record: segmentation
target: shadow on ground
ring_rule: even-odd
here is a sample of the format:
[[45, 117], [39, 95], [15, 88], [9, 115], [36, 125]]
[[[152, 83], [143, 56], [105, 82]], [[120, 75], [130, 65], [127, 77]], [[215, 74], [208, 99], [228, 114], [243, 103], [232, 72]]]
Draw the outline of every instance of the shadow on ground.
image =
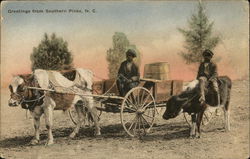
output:
[[[126, 133], [121, 124], [113, 124], [115, 125], [102, 126], [101, 131], [102, 135], [98, 137], [95, 137], [95, 131], [94, 127], [87, 127], [81, 128], [78, 135], [73, 139], [69, 139], [68, 137], [73, 130], [73, 128], [64, 128], [66, 127], [54, 129], [53, 132], [54, 139], [55, 139], [57, 144], [58, 143], [68, 142], [69, 144], [78, 140], [93, 140], [97, 139], [97, 140], [109, 138], [115, 139], [132, 139]], [[171, 123], [159, 125], [155, 125], [152, 129], [150, 133], [145, 136], [139, 137], [138, 136], [138, 140], [145, 141], [168, 140], [172, 140], [184, 138], [187, 138], [189, 134], [189, 127], [184, 125], [181, 121], [180, 123]], [[30, 141], [32, 140], [33, 136], [17, 136], [17, 137], [5, 139], [1, 141], [0, 142], [0, 147], [5, 148], [10, 148], [22, 146], [30, 146]], [[45, 130], [41, 132], [40, 136], [40, 140], [41, 140], [40, 144], [44, 144], [46, 142], [47, 138], [47, 131]]]

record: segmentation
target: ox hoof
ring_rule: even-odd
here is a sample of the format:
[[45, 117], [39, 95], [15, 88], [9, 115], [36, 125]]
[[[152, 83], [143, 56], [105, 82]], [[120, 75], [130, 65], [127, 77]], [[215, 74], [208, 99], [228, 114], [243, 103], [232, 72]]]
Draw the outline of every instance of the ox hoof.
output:
[[230, 128], [225, 128], [226, 133], [227, 132], [230, 132]]
[[194, 137], [195, 136], [191, 135], [190, 134], [189, 139], [193, 139]]
[[30, 143], [30, 145], [34, 145], [39, 144], [39, 140], [35, 139], [32, 139]]
[[221, 115], [221, 111], [218, 109], [216, 109], [215, 112], [216, 116], [220, 116]]
[[54, 144], [54, 142], [50, 140], [48, 140], [45, 145], [45, 146], [49, 146]]
[[100, 132], [101, 129], [100, 128], [96, 128], [94, 136], [95, 135], [96, 136], [100, 136], [101, 134], [101, 130]]
[[196, 134], [195, 138], [201, 138], [200, 134]]
[[193, 134], [188, 137], [191, 139], [195, 139], [197, 137], [195, 136], [197, 135]]
[[75, 134], [74, 132], [70, 134], [69, 138], [73, 139], [74, 137], [75, 139], [76, 133]]
[[95, 135], [96, 137], [101, 136], [101, 133], [99, 132], [97, 133], [95, 133]]

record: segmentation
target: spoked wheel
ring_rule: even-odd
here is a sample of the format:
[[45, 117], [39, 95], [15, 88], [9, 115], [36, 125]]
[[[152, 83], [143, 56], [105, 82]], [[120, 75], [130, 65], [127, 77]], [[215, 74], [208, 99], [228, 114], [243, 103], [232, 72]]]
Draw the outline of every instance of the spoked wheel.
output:
[[150, 92], [150, 91], [145, 88], [141, 87], [135, 87], [128, 92], [124, 98], [123, 102], [122, 102], [120, 114], [121, 120], [121, 122], [124, 128], [128, 135], [132, 137], [145, 135], [149, 132], [152, 127], [153, 126], [156, 112], [156, 107], [154, 98]]
[[[206, 125], [210, 122], [214, 115], [214, 112], [209, 111], [211, 110], [206, 110], [203, 115], [202, 121], [201, 124], [205, 126]], [[191, 127], [192, 119], [191, 121], [191, 116], [187, 113], [182, 113], [184, 114], [184, 118], [186, 122], [187, 122], [190, 127]]]
[[[70, 107], [68, 110], [68, 114], [70, 118], [74, 125], [77, 125], [78, 116], [77, 114], [77, 110], [76, 112], [75, 107]], [[84, 118], [84, 127], [86, 124], [91, 125], [92, 123], [88, 120], [88, 116], [89, 116], [87, 108], [84, 102], [80, 103], [75, 103], [78, 104], [83, 107], [84, 111], [85, 111], [84, 116], [85, 120]], [[100, 119], [100, 117], [101, 113], [98, 113], [100, 114], [96, 114], [98, 115], [98, 119]], [[87, 121], [88, 123], [86, 123]]]
[[[102, 110], [99, 110], [99, 114], [98, 112], [97, 114], [99, 121], [102, 114]], [[96, 101], [95, 104], [96, 106], [98, 102], [99, 104], [100, 102], [100, 107], [103, 108], [103, 106], [102, 102], [101, 102], [97, 100], [93, 100]], [[93, 89], [93, 94], [100, 95], [101, 95], [97, 90]]]
[[[102, 110], [95, 110], [99, 112], [97, 112], [98, 121], [100, 121], [101, 116], [103, 112]], [[103, 108], [104, 106], [105, 105], [101, 102], [97, 102], [94, 104], [100, 106], [100, 108]]]
[[[98, 114], [97, 112], [98, 120], [99, 121], [101, 117], [103, 111], [101, 110], [100, 109]], [[103, 106], [103, 104], [101, 104], [101, 109]]]
[[77, 113], [75, 109], [75, 107], [70, 107], [68, 110], [68, 114], [70, 118], [74, 125], [78, 124], [77, 123]]

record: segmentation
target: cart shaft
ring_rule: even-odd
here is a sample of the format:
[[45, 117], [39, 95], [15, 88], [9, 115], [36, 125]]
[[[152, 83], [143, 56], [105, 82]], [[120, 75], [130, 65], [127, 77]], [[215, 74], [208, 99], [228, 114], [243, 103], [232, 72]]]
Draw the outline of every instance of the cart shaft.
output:
[[95, 97], [108, 98], [119, 99], [123, 100], [124, 98], [125, 97], [115, 96], [100, 95], [90, 94], [75, 93], [65, 92], [57, 92], [56, 90], [50, 89], [41, 88], [33, 87], [27, 87], [27, 89], [32, 89], [46, 91], [58, 93], [67, 94], [76, 95], [90, 97]]

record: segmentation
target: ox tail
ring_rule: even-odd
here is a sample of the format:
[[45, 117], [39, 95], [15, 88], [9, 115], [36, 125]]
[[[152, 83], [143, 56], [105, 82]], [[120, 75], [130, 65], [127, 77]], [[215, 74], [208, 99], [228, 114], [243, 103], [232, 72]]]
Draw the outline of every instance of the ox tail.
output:
[[232, 80], [227, 76], [219, 76], [219, 81], [220, 79], [221, 83], [226, 83], [228, 88], [231, 89], [232, 87]]
[[228, 88], [231, 89], [232, 87], [232, 81], [227, 75], [226, 77], [228, 85]]
[[94, 122], [94, 120], [92, 115], [89, 111], [87, 117], [89, 122]]
[[84, 115], [89, 123], [94, 123], [94, 117], [95, 115], [97, 119], [99, 122], [100, 118], [97, 114], [97, 110], [93, 110], [93, 109], [91, 110], [95, 112], [90, 113], [92, 112], [88, 111], [88, 109], [86, 106], [84, 109]]

